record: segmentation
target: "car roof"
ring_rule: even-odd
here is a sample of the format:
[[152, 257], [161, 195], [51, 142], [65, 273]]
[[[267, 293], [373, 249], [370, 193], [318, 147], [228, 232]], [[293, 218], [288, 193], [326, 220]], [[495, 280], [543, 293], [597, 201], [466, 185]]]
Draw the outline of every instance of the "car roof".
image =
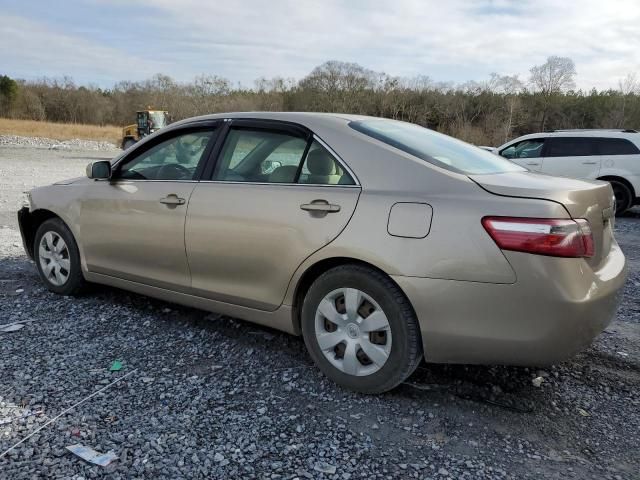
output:
[[513, 139], [496, 148], [501, 149], [506, 146], [522, 140], [541, 138], [564, 138], [568, 137], [601, 138], [624, 138], [632, 141], [637, 144], [640, 144], [640, 133], [632, 130], [614, 129], [581, 129], [576, 130], [562, 130], [547, 132], [531, 133]]
[[[442, 178], [454, 178], [458, 181], [471, 182], [466, 175], [442, 169], [347, 126], [352, 121], [377, 120], [398, 121], [379, 117], [338, 113], [302, 112], [232, 112], [192, 117], [172, 124], [164, 129], [165, 130], [209, 120], [232, 119], [253, 119], [292, 122], [310, 129], [342, 161], [354, 172], [360, 184], [369, 188], [382, 190], [423, 192], [424, 188], [422, 180], [425, 167], [434, 170]], [[397, 168], [398, 161], [402, 161], [402, 168]]]
[[201, 121], [221, 119], [251, 119], [274, 120], [284, 121], [296, 123], [306, 127], [315, 132], [317, 128], [343, 125], [351, 121], [364, 120], [380, 120], [379, 117], [349, 114], [337, 113], [307, 112], [278, 112], [250, 111], [248, 112], [236, 112], [212, 114], [189, 118], [175, 123], [173, 125], [181, 125]]

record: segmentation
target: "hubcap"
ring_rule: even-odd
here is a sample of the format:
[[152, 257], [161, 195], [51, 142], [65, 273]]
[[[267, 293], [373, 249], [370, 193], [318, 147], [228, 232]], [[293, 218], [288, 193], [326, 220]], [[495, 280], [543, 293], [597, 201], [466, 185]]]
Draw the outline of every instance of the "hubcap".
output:
[[70, 259], [68, 247], [60, 235], [53, 231], [49, 231], [42, 236], [38, 250], [41, 269], [47, 281], [56, 286], [62, 286], [68, 279], [70, 271]]
[[343, 288], [332, 291], [323, 298], [317, 309], [315, 319], [315, 333], [318, 344], [326, 359], [334, 366], [346, 374], [357, 376], [371, 375], [381, 369], [387, 361], [391, 351], [392, 339], [389, 321], [379, 304], [369, 295], [357, 289]]

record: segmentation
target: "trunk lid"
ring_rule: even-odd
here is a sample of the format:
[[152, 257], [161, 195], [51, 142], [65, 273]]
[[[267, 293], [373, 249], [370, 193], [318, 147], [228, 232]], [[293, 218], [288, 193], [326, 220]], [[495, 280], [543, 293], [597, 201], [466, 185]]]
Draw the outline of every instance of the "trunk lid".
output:
[[[497, 174], [473, 175], [468, 177], [489, 192], [501, 196], [549, 200], [562, 204], [574, 220], [579, 218], [588, 220], [592, 229], [595, 246], [595, 256], [586, 260], [595, 269], [608, 254], [613, 240], [612, 226], [614, 215], [613, 193], [609, 184], [602, 181], [589, 181], [552, 176], [530, 172], [510, 172]], [[517, 211], [512, 214], [517, 217]]]

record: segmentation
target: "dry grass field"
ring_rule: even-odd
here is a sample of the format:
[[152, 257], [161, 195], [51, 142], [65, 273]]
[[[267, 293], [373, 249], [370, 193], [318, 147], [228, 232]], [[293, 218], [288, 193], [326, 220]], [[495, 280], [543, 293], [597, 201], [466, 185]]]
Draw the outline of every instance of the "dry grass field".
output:
[[122, 128], [115, 126], [103, 126], [80, 124], [69, 124], [0, 118], [0, 135], [14, 135], [34, 137], [42, 137], [60, 140], [81, 139], [85, 140], [108, 141], [116, 144], [120, 144]]

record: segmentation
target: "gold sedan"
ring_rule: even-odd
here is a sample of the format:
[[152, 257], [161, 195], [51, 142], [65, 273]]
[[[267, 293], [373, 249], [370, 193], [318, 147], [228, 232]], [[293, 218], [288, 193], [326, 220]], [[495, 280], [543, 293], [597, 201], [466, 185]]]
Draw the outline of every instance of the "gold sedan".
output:
[[608, 183], [572, 180], [533, 173], [489, 152], [415, 125], [392, 120], [339, 114], [289, 113], [238, 113], [206, 116], [178, 122], [146, 138], [113, 160], [89, 164], [86, 176], [30, 191], [30, 205], [18, 213], [26, 252], [34, 259], [44, 283], [53, 293], [77, 294], [87, 282], [105, 284], [250, 321], [303, 336], [311, 357], [328, 377], [347, 388], [372, 394], [389, 390], [407, 378], [423, 358], [430, 362], [485, 363], [536, 365], [558, 362], [589, 344], [612, 319], [625, 277], [625, 261], [612, 232], [614, 200]]

